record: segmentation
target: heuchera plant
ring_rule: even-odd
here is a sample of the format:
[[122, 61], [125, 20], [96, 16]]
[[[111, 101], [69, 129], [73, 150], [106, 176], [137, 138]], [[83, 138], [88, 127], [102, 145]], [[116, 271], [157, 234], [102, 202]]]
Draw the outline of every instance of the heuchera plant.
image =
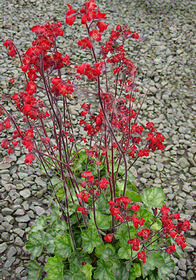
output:
[[[138, 159], [158, 150], [164, 150], [164, 136], [155, 129], [153, 122], [148, 122], [145, 127], [138, 123], [138, 118], [142, 105], [138, 91], [134, 84], [137, 71], [135, 66], [126, 56], [124, 45], [127, 40], [139, 40], [139, 34], [132, 32], [125, 26], [118, 25], [111, 32], [109, 39], [105, 44], [101, 43], [103, 34], [108, 27], [105, 13], [101, 13], [94, 1], [89, 0], [78, 12], [69, 5], [66, 15], [66, 23], [71, 26], [77, 21], [86, 27], [86, 37], [79, 40], [78, 46], [92, 53], [92, 62], [75, 65], [76, 76], [71, 80], [71, 74], [62, 75], [65, 68], [69, 70], [70, 58], [67, 54], [63, 56], [57, 49], [57, 38], [64, 35], [61, 22], [33, 26], [31, 29], [36, 35], [31, 47], [21, 56], [17, 48], [11, 40], [6, 40], [4, 46], [9, 49], [9, 54], [12, 58], [18, 53], [26, 84], [23, 91], [12, 96], [15, 105], [23, 115], [23, 122], [20, 127], [4, 106], [0, 104], [0, 114], [5, 117], [0, 123], [0, 132], [14, 127], [14, 132], [1, 141], [1, 148], [8, 148], [8, 154], [13, 153], [16, 146], [23, 145], [28, 152], [24, 163], [31, 164], [36, 157], [40, 160], [43, 170], [48, 176], [54, 199], [50, 217], [41, 217], [31, 229], [26, 247], [31, 254], [28, 279], [40, 279], [42, 273], [41, 268], [36, 260], [44, 251], [49, 257], [44, 269], [47, 274], [46, 279], [57, 280], [66, 279], [148, 279], [165, 279], [174, 270], [174, 263], [170, 257], [173, 252], [179, 253], [186, 245], [183, 233], [189, 231], [190, 221], [179, 222], [180, 215], [171, 213], [164, 203], [165, 196], [161, 188], [144, 189], [143, 194], [139, 194], [136, 187], [132, 184], [133, 176], [129, 170]], [[69, 106], [73, 97], [77, 99], [77, 92], [82, 95], [94, 94], [96, 110], [92, 111], [91, 104], [86, 100], [81, 106], [80, 116], [77, 116], [77, 123], [73, 121]], [[84, 129], [83, 135], [75, 133], [77, 126]], [[43, 102], [39, 97], [40, 92], [47, 97], [47, 102]], [[97, 54], [93, 45], [98, 44], [100, 50]], [[88, 80], [89, 90], [84, 85], [84, 78]], [[13, 77], [10, 83], [15, 83]]]

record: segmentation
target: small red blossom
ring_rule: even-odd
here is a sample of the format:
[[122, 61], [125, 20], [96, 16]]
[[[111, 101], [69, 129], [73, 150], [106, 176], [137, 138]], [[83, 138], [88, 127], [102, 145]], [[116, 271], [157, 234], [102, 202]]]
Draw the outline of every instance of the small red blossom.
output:
[[164, 204], [162, 208], [160, 208], [160, 211], [164, 214], [168, 214], [170, 211], [169, 207], [166, 207]]
[[140, 206], [135, 202], [135, 203], [132, 207], [131, 205], [131, 210], [135, 211], [139, 211], [140, 210]]
[[85, 202], [87, 202], [88, 198], [89, 198], [89, 194], [85, 194], [84, 190], [83, 192], [82, 190], [78, 195], [77, 193], [77, 197], [81, 199]]
[[175, 242], [179, 245], [180, 245], [183, 250], [187, 245], [185, 243], [185, 239], [183, 235], [181, 234], [182, 235], [177, 235], [175, 239]]
[[88, 210], [86, 208], [79, 206], [78, 207], [77, 211], [82, 213], [83, 215], [87, 215], [88, 214]]
[[104, 179], [103, 177], [99, 183], [100, 188], [102, 189], [106, 189], [109, 183], [107, 179], [104, 177]]
[[8, 154], [13, 154], [14, 151], [13, 148], [9, 148], [8, 150]]
[[175, 250], [176, 252], [175, 244], [173, 244], [173, 245], [166, 248], [165, 250], [168, 254], [172, 254]]
[[8, 129], [11, 127], [10, 119], [8, 119], [10, 118], [6, 119], [5, 124], [5, 128]]
[[84, 49], [86, 49], [88, 47], [90, 49], [93, 47], [92, 42], [87, 38], [83, 38], [85, 39], [82, 39], [78, 41], [78, 45], [82, 47]]
[[138, 251], [139, 250], [140, 240], [137, 238], [133, 238], [135, 239], [130, 239], [126, 242], [129, 244], [132, 244], [132, 248], [134, 251]]
[[131, 36], [132, 38], [139, 39], [139, 37], [138, 33], [134, 32]]
[[30, 165], [35, 158], [34, 155], [30, 153], [31, 154], [27, 154], [26, 157], [25, 161], [23, 162], [27, 163], [30, 163]]
[[99, 33], [100, 31], [101, 33], [105, 31], [107, 29], [108, 25], [109, 24], [106, 24], [100, 21], [98, 21], [97, 25], [99, 29]]
[[140, 224], [141, 227], [144, 223], [146, 221], [142, 218], [140, 219], [134, 216], [133, 215], [132, 220], [133, 224], [136, 229], [137, 229]]
[[137, 236], [141, 236], [145, 239], [147, 239], [148, 238], [150, 234], [150, 230], [148, 229], [143, 229], [137, 233]]
[[77, 11], [71, 8], [73, 7], [69, 4], [67, 4], [68, 8], [68, 10], [66, 14], [66, 23], [69, 25], [73, 25], [74, 21], [75, 22], [76, 17], [75, 13], [76, 15]]
[[138, 251], [137, 257], [138, 255], [138, 258], [142, 260], [144, 264], [145, 262], [146, 264], [146, 259], [145, 252], [143, 251], [139, 252]]
[[113, 234], [108, 234], [104, 236], [104, 240], [108, 242], [111, 242], [113, 238]]
[[8, 140], [7, 139], [3, 139], [1, 143], [1, 147], [3, 148], [7, 148], [9, 144]]
[[190, 228], [190, 222], [187, 220], [186, 219], [182, 225], [181, 230], [185, 232], [187, 232]]
[[97, 42], [101, 41], [101, 34], [98, 30], [94, 29], [89, 32], [89, 36], [93, 38], [93, 40], [97, 41]]

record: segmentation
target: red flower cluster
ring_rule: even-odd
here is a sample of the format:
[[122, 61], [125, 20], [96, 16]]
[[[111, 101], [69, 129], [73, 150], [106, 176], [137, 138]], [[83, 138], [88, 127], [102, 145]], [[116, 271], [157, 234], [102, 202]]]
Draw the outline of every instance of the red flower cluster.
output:
[[9, 51], [9, 56], [14, 57], [16, 54], [16, 50], [14, 44], [11, 40], [7, 40], [2, 44], [7, 48], [9, 48], [10, 53]]
[[80, 184], [81, 186], [84, 190], [80, 191], [80, 193], [76, 195], [80, 200], [80, 202], [81, 206], [80, 205], [77, 211], [81, 211], [83, 215], [85, 212], [85, 215], [88, 214], [88, 210], [83, 207], [84, 208], [81, 208], [86, 201], [87, 203], [89, 196], [93, 197], [93, 199], [95, 199], [99, 196], [100, 192], [100, 189], [106, 189], [109, 183], [107, 179], [104, 176], [100, 181], [96, 180], [92, 174], [92, 171], [86, 171], [80, 176], [86, 180], [84, 181]]
[[56, 96], [62, 95], [63, 96], [69, 96], [73, 93], [74, 89], [73, 86], [69, 80], [66, 81], [68, 82], [65, 82], [61, 79], [57, 77], [56, 77], [52, 79], [51, 78], [51, 82], [53, 85], [51, 89], [51, 92], [53, 92], [57, 95]]
[[134, 251], [138, 251], [139, 250], [140, 240], [137, 238], [133, 238], [135, 239], [130, 239], [126, 242], [129, 244], [132, 244], [132, 248]]
[[101, 73], [101, 67], [102, 63], [95, 63], [93, 67], [91, 65], [87, 63], [84, 63], [79, 66], [75, 66], [76, 70], [77, 68], [77, 73], [81, 74], [82, 76], [82, 74], [87, 76], [89, 80], [97, 80], [97, 78]]
[[[91, 115], [89, 119], [90, 123], [85, 121], [85, 120], [80, 120], [80, 125], [84, 125], [84, 131], [87, 131], [88, 136], [89, 135], [96, 136], [99, 131], [101, 131], [101, 126], [104, 122], [104, 117], [101, 108], [99, 114], [96, 116], [92, 115], [90, 110], [91, 104], [89, 104], [83, 103], [81, 107], [84, 110], [82, 111], [81, 112], [81, 116], [85, 118], [83, 119], [86, 119], [87, 114]], [[93, 154], [94, 156], [94, 151]]]
[[185, 232], [187, 232], [190, 228], [190, 222], [187, 220], [186, 219], [183, 223], [179, 222], [178, 222], [176, 226], [172, 221], [173, 219], [176, 220], [180, 219], [180, 215], [178, 213], [174, 214], [169, 214], [170, 210], [168, 206], [167, 208], [164, 204], [162, 208], [160, 208], [160, 215], [162, 223], [163, 231], [167, 238], [168, 236], [168, 235], [172, 237], [177, 244], [178, 245], [180, 245], [182, 249], [186, 247], [185, 240], [182, 234], [180, 233]]
[[125, 196], [122, 196], [118, 198], [114, 198], [116, 202], [112, 201], [107, 202], [110, 206], [110, 211], [111, 215], [115, 216], [115, 220], [120, 220], [121, 224], [124, 220], [129, 221], [132, 219], [133, 223], [136, 228], [138, 227], [138, 224], [143, 225], [143, 219], [138, 219], [134, 216], [138, 213], [134, 213], [134, 214], [132, 217], [127, 213], [131, 210], [136, 211], [140, 210], [140, 206], [135, 203], [135, 205], [130, 207], [128, 207], [128, 204], [131, 203], [131, 199]]
[[144, 251], [140, 251], [140, 253], [139, 251], [137, 255], [138, 257], [138, 258], [142, 260], [143, 263], [146, 263], [146, 256]]
[[111, 242], [113, 238], [113, 234], [107, 234], [104, 236], [104, 240], [108, 242]]
[[145, 228], [143, 229], [137, 233], [137, 236], [141, 236], [145, 239], [147, 239], [148, 238], [150, 234], [150, 230]]
[[[96, 10], [97, 5], [93, 2], [95, 2], [94, 0], [90, 0], [90, 1], [85, 2], [83, 6], [80, 10], [80, 12], [78, 12], [72, 8], [72, 7], [69, 3], [68, 6], [68, 10], [66, 14], [66, 23], [72, 26], [76, 19], [76, 17], [80, 17], [81, 19], [81, 24], [85, 24], [93, 20], [106, 19], [106, 17], [104, 13], [101, 13], [99, 9]], [[99, 32], [103, 32], [107, 27], [102, 24], [98, 23], [97, 23], [99, 30]]]

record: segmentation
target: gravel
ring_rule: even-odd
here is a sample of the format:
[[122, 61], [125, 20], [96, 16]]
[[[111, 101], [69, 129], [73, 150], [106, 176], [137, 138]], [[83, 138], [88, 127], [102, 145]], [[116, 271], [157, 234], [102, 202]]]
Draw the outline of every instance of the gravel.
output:
[[[135, 166], [134, 171], [137, 175], [137, 181], [140, 191], [144, 187], [161, 186], [167, 197], [167, 205], [187, 219], [193, 224], [187, 239], [189, 246], [185, 248], [183, 259], [177, 260], [175, 270], [169, 279], [196, 279], [196, 238], [195, 213], [196, 199], [196, 120], [195, 113], [196, 109], [195, 88], [195, 61], [196, 37], [194, 32], [196, 8], [195, 1], [179, 0], [174, 1], [164, 0], [124, 0], [99, 0], [100, 10], [106, 12], [110, 23], [113, 27], [117, 24], [126, 25], [133, 31], [137, 31], [143, 40], [125, 45], [130, 54], [130, 59], [137, 65], [138, 71], [136, 85], [144, 94], [149, 90], [148, 96], [144, 104], [140, 119], [142, 123], [153, 121], [157, 127], [165, 136], [166, 151], [153, 153], [149, 159], [140, 159]], [[25, 155], [23, 150], [18, 149], [15, 154], [10, 156], [0, 147], [0, 279], [13, 280], [17, 279], [26, 280], [27, 276], [26, 268], [29, 260], [29, 255], [24, 246], [29, 228], [39, 216], [46, 215], [48, 207], [46, 198], [48, 198], [46, 178], [40, 172], [38, 163], [34, 161], [30, 167], [24, 164]], [[36, 0], [0, 0], [1, 11], [0, 20], [1, 35], [0, 39], [2, 44], [6, 39], [13, 39], [19, 49], [25, 51], [29, 46], [35, 35], [29, 30], [33, 25], [40, 24], [50, 19], [64, 22], [67, 0], [50, 0], [46, 1]], [[6, 49], [0, 43], [0, 87], [2, 94], [0, 101], [9, 109], [11, 104], [2, 98], [3, 95], [10, 96], [21, 88], [21, 77], [20, 70], [15, 68], [19, 61], [8, 57]], [[75, 24], [71, 30], [67, 25], [64, 29], [66, 35], [59, 40], [60, 51], [65, 52], [75, 61], [86, 58], [85, 51], [78, 50], [77, 42], [80, 37]], [[12, 87], [8, 86], [10, 77], [15, 77], [16, 82]], [[81, 1], [72, 0], [71, 4], [76, 8]], [[78, 104], [72, 108], [76, 114], [79, 108]], [[16, 115], [16, 109], [11, 106], [12, 112]]]

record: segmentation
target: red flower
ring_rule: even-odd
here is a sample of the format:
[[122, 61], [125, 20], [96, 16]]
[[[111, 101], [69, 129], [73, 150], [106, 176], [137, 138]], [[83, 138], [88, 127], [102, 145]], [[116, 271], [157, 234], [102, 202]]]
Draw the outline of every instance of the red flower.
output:
[[81, 24], [86, 24], [87, 23], [87, 19], [86, 14], [83, 14], [82, 18], [81, 19]]
[[137, 236], [141, 236], [145, 239], [147, 239], [148, 238], [150, 234], [150, 230], [148, 229], [143, 229], [137, 233]]
[[172, 254], [175, 250], [176, 252], [175, 244], [173, 244], [173, 245], [166, 248], [165, 250], [168, 254]]
[[91, 41], [87, 38], [83, 38], [85, 39], [82, 39], [78, 41], [78, 45], [80, 46], [84, 49], [86, 49], [88, 47], [90, 49], [91, 49], [93, 45], [92, 45]]
[[135, 202], [135, 203], [132, 207], [131, 205], [131, 210], [135, 211], [139, 211], [140, 210], [140, 206]]
[[108, 180], [104, 177], [104, 179], [103, 177], [99, 183], [100, 188], [102, 189], [106, 189], [108, 184], [109, 184]]
[[169, 207], [166, 207], [164, 204], [162, 208], [160, 208], [160, 210], [162, 213], [167, 215], [170, 211]]
[[187, 232], [190, 228], [190, 222], [187, 220], [186, 219], [182, 225], [181, 230]]
[[34, 155], [30, 153], [31, 154], [27, 154], [26, 157], [25, 161], [23, 162], [27, 163], [30, 163], [30, 165], [35, 158]]
[[132, 248], [134, 251], [138, 251], [139, 250], [140, 240], [137, 238], [133, 238], [135, 239], [130, 239], [126, 242], [129, 244], [132, 244]]
[[99, 29], [99, 33], [100, 31], [101, 33], [105, 31], [107, 29], [108, 25], [109, 24], [106, 24], [100, 21], [98, 21], [97, 25]]
[[139, 224], [141, 227], [144, 223], [146, 221], [142, 218], [140, 219], [134, 216], [133, 215], [132, 220], [133, 224], [135, 228], [138, 228]]
[[113, 234], [108, 234], [104, 236], [104, 240], [108, 242], [111, 242], [113, 238]]
[[176, 239], [175, 237], [175, 242], [179, 245], [180, 245], [183, 250], [187, 245], [185, 244], [185, 240], [183, 235], [181, 234], [182, 235], [177, 235]]
[[83, 215], [87, 215], [88, 214], [88, 210], [83, 207], [79, 206], [78, 207], [77, 211], [82, 213]]
[[1, 143], [1, 147], [3, 148], [7, 148], [9, 144], [8, 140], [7, 139], [3, 139]]
[[89, 36], [93, 38], [94, 40], [98, 42], [101, 41], [101, 34], [98, 30], [94, 29], [89, 32]]
[[13, 148], [9, 148], [8, 150], [8, 154], [12, 154], [14, 152]]
[[146, 262], [146, 258], [145, 253], [146, 252], [142, 251], [137, 254], [139, 259], [141, 259], [143, 262], [144, 264]]
[[5, 128], [8, 129], [11, 127], [10, 119], [8, 119], [10, 118], [6, 119], [5, 124]]
[[77, 193], [77, 197], [81, 199], [85, 202], [87, 202], [88, 198], [89, 198], [89, 194], [85, 194], [84, 190], [83, 192], [82, 190], [78, 195]]
[[132, 38], [139, 39], [139, 37], [138, 33], [134, 32], [131, 36]]
[[[70, 25], [74, 25], [73, 24], [76, 18], [76, 15], [73, 15], [74, 14], [78, 11], [75, 10], [71, 8], [73, 7], [69, 4], [67, 4], [68, 8], [68, 10], [66, 14], [66, 23]], [[73, 16], [69, 17], [67, 16], [70, 16], [71, 15]]]
[[69, 65], [70, 63], [69, 57], [70, 58], [66, 53], [65, 58], [64, 56], [62, 60], [64, 60], [62, 61], [66, 63], [66, 65]]
[[169, 232], [169, 233], [172, 238], [176, 238], [174, 237], [178, 234], [176, 232], [172, 231]]

